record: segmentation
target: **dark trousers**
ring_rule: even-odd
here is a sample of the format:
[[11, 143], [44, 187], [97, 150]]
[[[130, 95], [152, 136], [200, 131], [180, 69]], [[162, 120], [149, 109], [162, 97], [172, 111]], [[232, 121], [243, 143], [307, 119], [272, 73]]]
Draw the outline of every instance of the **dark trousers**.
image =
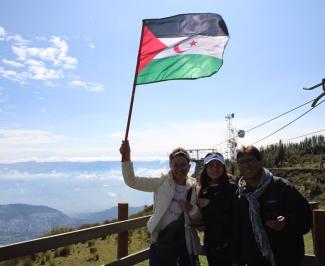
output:
[[231, 266], [232, 262], [230, 251], [228, 247], [222, 248], [210, 248], [206, 247], [206, 254], [209, 266]]
[[299, 261], [295, 261], [293, 260], [289, 262], [276, 262], [276, 266], [294, 266], [292, 265], [296, 266], [300, 266], [303, 264]]
[[241, 263], [238, 265], [243, 266], [271, 266], [270, 262], [264, 257], [259, 257], [261, 258], [257, 258], [252, 261], [245, 263]]
[[[271, 266], [271, 264], [266, 260], [262, 260], [260, 261], [252, 262], [244, 264], [239, 264], [239, 266]], [[300, 261], [296, 261], [293, 259], [292, 261], [288, 262], [282, 262], [276, 261], [276, 266], [300, 266], [302, 265]]]
[[149, 251], [149, 266], [190, 266], [189, 256], [185, 245], [184, 248], [177, 258], [173, 263], [169, 262], [168, 263], [163, 260], [163, 258], [160, 258], [157, 252], [156, 246], [155, 244], [151, 244]]

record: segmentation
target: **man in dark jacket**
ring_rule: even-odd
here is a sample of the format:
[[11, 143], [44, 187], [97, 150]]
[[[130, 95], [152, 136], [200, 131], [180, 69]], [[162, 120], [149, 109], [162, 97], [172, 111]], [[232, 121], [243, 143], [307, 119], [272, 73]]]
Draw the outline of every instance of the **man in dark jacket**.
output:
[[260, 154], [258, 149], [253, 146], [247, 146], [240, 149], [237, 154], [237, 161], [241, 176], [238, 182], [238, 215], [237, 219], [238, 241], [238, 257], [240, 265], [257, 266], [300, 266], [304, 256], [304, 248], [303, 235], [310, 230], [312, 222], [312, 215], [307, 201], [294, 187], [291, 183], [282, 178], [274, 176], [267, 169], [263, 168]]

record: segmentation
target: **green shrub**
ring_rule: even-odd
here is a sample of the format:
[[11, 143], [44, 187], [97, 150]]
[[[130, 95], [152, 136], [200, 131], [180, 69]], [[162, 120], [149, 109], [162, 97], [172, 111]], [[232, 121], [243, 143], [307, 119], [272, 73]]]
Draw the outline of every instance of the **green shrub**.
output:
[[95, 247], [90, 247], [89, 251], [90, 251], [91, 254], [93, 254], [97, 252], [97, 248]]
[[91, 240], [87, 242], [87, 246], [90, 247], [95, 245], [95, 241], [93, 240]]
[[56, 227], [52, 228], [52, 230], [47, 234], [44, 236], [48, 236], [60, 234], [68, 232], [74, 231], [75, 229], [71, 227], [66, 226], [64, 227]]
[[66, 246], [66, 247], [59, 248], [55, 250], [54, 256], [57, 257], [66, 257], [70, 255], [71, 253], [71, 248], [70, 246]]

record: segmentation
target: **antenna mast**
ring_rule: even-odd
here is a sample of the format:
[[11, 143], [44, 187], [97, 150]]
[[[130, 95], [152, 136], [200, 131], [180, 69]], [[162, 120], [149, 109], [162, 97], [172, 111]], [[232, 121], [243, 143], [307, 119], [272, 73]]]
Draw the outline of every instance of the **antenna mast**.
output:
[[230, 113], [225, 116], [226, 121], [227, 125], [227, 155], [230, 160], [232, 162], [236, 160], [236, 154], [237, 140], [237, 136], [236, 131], [233, 127], [232, 124], [232, 120], [234, 117], [234, 113]]

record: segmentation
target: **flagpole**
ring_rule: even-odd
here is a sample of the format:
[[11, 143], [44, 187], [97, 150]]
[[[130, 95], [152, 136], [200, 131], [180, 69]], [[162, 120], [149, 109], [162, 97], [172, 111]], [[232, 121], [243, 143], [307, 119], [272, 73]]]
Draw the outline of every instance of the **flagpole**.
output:
[[144, 27], [142, 22], [142, 27], [140, 41], [138, 52], [137, 61], [134, 77], [132, 92], [130, 103], [129, 111], [128, 116], [127, 124], [126, 129], [124, 141], [128, 140], [128, 136], [130, 125], [132, 113], [134, 100], [135, 93], [136, 87], [137, 72], [140, 60], [139, 61], [140, 54], [141, 44], [143, 36]]

